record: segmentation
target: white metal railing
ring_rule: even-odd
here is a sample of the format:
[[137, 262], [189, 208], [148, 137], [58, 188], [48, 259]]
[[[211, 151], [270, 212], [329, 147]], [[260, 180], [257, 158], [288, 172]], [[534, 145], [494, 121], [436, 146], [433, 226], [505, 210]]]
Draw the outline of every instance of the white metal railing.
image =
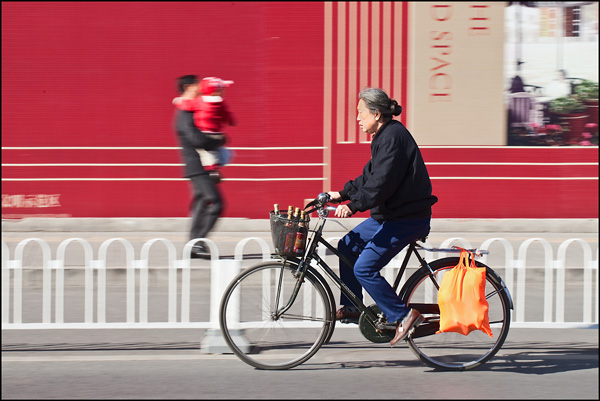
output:
[[[182, 251], [182, 258], [177, 260], [177, 249], [171, 241], [163, 238], [151, 239], [142, 245], [139, 259], [135, 259], [135, 249], [128, 240], [121, 238], [109, 238], [100, 245], [96, 260], [91, 245], [87, 240], [79, 238], [66, 239], [57, 246], [56, 259], [51, 258], [51, 249], [47, 242], [38, 238], [25, 239], [18, 243], [11, 259], [9, 247], [2, 240], [2, 329], [80, 329], [103, 328], [195, 328], [218, 329], [218, 313], [221, 296], [227, 285], [242, 268], [245, 247], [251, 242], [257, 242], [261, 249], [263, 261], [271, 260], [271, 246], [261, 238], [251, 237], [240, 241], [236, 246], [233, 259], [219, 259], [218, 247], [210, 239], [202, 239], [211, 249], [210, 266], [191, 266], [190, 251], [196, 240], [187, 242]], [[574, 238], [561, 242], [554, 260], [552, 245], [543, 238], [532, 238], [522, 242], [516, 255], [510, 242], [503, 238], [491, 238], [481, 244], [480, 249], [487, 249], [496, 242], [504, 247], [504, 267], [494, 262], [493, 270], [504, 269], [502, 276], [513, 298], [515, 309], [511, 323], [513, 327], [583, 328], [598, 328], [598, 248], [594, 260], [591, 246], [584, 240]], [[65, 322], [65, 298], [65, 260], [67, 249], [74, 243], [79, 243], [84, 250], [83, 271], [84, 308], [83, 321], [72, 323]], [[42, 265], [32, 269], [42, 268], [41, 322], [23, 322], [24, 249], [36, 242], [42, 250]], [[106, 322], [107, 293], [107, 263], [109, 248], [121, 244], [125, 251], [125, 322]], [[160, 322], [149, 322], [149, 270], [150, 248], [162, 243], [166, 248], [168, 277], [167, 282], [167, 320]], [[209, 317], [203, 321], [191, 321], [190, 315], [191, 272], [194, 268], [208, 270], [210, 277]], [[526, 272], [543, 268], [543, 319], [526, 321]], [[573, 321], [565, 322], [566, 275], [567, 265], [569, 270], [582, 270], [582, 289], [573, 290], [581, 292], [581, 315]], [[542, 245], [544, 256], [544, 267], [527, 265], [527, 253], [534, 242]], [[391, 281], [405, 256], [405, 249], [382, 270], [383, 277]], [[572, 246], [581, 247], [583, 263], [579, 266], [568, 264], [567, 251]], [[469, 242], [462, 238], [449, 238], [441, 244], [440, 248], [447, 248], [457, 241], [462, 247], [474, 248]], [[447, 256], [442, 252], [427, 259], [432, 260]], [[326, 258], [326, 249], [320, 246], [319, 253], [322, 258]], [[484, 255], [481, 260], [485, 264], [489, 255]], [[51, 301], [54, 292], [54, 309]], [[52, 274], [56, 279], [52, 286]], [[332, 268], [338, 264], [332, 261]], [[136, 289], [139, 296], [136, 303]], [[334, 237], [329, 242], [339, 239]]]

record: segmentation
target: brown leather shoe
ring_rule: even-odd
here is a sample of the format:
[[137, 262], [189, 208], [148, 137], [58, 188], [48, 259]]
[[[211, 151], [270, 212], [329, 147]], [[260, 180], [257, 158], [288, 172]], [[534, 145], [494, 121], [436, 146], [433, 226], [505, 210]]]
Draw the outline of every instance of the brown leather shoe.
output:
[[347, 306], [342, 306], [341, 308], [337, 310], [336, 315], [336, 320], [351, 319], [357, 319], [360, 317], [361, 313], [360, 311], [350, 311], [345, 307]]
[[390, 345], [393, 346], [399, 341], [404, 339], [411, 334], [415, 327], [422, 323], [424, 319], [420, 312], [415, 309], [411, 309], [407, 315], [402, 321], [396, 328], [396, 333], [394, 337], [390, 342]]

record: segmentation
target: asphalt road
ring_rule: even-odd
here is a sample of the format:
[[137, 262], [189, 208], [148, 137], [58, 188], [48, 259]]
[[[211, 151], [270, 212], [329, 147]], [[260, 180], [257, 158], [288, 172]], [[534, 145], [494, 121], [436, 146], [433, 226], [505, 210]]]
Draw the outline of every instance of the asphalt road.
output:
[[598, 399], [598, 331], [587, 329], [511, 329], [503, 348], [493, 359], [476, 370], [464, 372], [440, 372], [423, 365], [404, 344], [391, 349], [388, 344], [373, 344], [364, 339], [356, 327], [337, 328], [330, 343], [304, 364], [287, 371], [261, 371], [248, 366], [232, 355], [202, 354], [198, 348], [199, 330], [91, 330], [73, 331], [55, 330], [2, 332], [2, 399], [343, 399]]

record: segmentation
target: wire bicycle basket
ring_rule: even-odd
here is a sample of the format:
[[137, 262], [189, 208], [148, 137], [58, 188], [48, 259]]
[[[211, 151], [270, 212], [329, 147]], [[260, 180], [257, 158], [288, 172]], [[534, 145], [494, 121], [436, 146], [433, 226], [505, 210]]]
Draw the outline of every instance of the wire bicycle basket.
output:
[[[303, 222], [305, 230], [301, 230], [300, 221], [288, 217], [287, 213], [275, 214], [273, 210], [270, 213], [270, 226], [272, 239], [275, 251], [275, 253], [283, 257], [302, 257], [305, 251], [310, 219], [310, 217], [307, 213]], [[298, 239], [301, 245], [303, 239], [305, 246], [297, 247]], [[302, 239], [302, 235], [305, 237]]]

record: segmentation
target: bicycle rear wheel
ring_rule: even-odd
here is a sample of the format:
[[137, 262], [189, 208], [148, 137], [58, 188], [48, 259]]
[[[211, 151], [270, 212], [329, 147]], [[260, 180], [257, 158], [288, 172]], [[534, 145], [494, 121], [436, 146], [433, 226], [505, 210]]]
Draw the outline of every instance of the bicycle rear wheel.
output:
[[[428, 270], [422, 268], [413, 274], [401, 290], [400, 295], [407, 305], [420, 311], [426, 319], [407, 340], [409, 346], [418, 358], [430, 366], [438, 369], [459, 371], [473, 369], [483, 364], [495, 355], [504, 343], [510, 327], [510, 312], [512, 305], [509, 293], [501, 279], [492, 269], [481, 263], [476, 262], [477, 267], [486, 267], [486, 296], [489, 306], [489, 320], [493, 338], [478, 330], [472, 332], [466, 336], [458, 333], [448, 332], [434, 334], [439, 328], [439, 308], [437, 304], [437, 289], [430, 278]], [[430, 263], [436, 282], [440, 284], [444, 274], [458, 264], [458, 258], [445, 258]]]
[[225, 341], [233, 352], [244, 362], [259, 369], [288, 369], [303, 363], [315, 354], [327, 338], [334, 320], [334, 315], [328, 293], [313, 272], [307, 270], [301, 287], [295, 299], [291, 299], [294, 289], [299, 284], [294, 274], [296, 268], [282, 262], [267, 262], [250, 268], [237, 276], [225, 291], [220, 308], [220, 325]]

